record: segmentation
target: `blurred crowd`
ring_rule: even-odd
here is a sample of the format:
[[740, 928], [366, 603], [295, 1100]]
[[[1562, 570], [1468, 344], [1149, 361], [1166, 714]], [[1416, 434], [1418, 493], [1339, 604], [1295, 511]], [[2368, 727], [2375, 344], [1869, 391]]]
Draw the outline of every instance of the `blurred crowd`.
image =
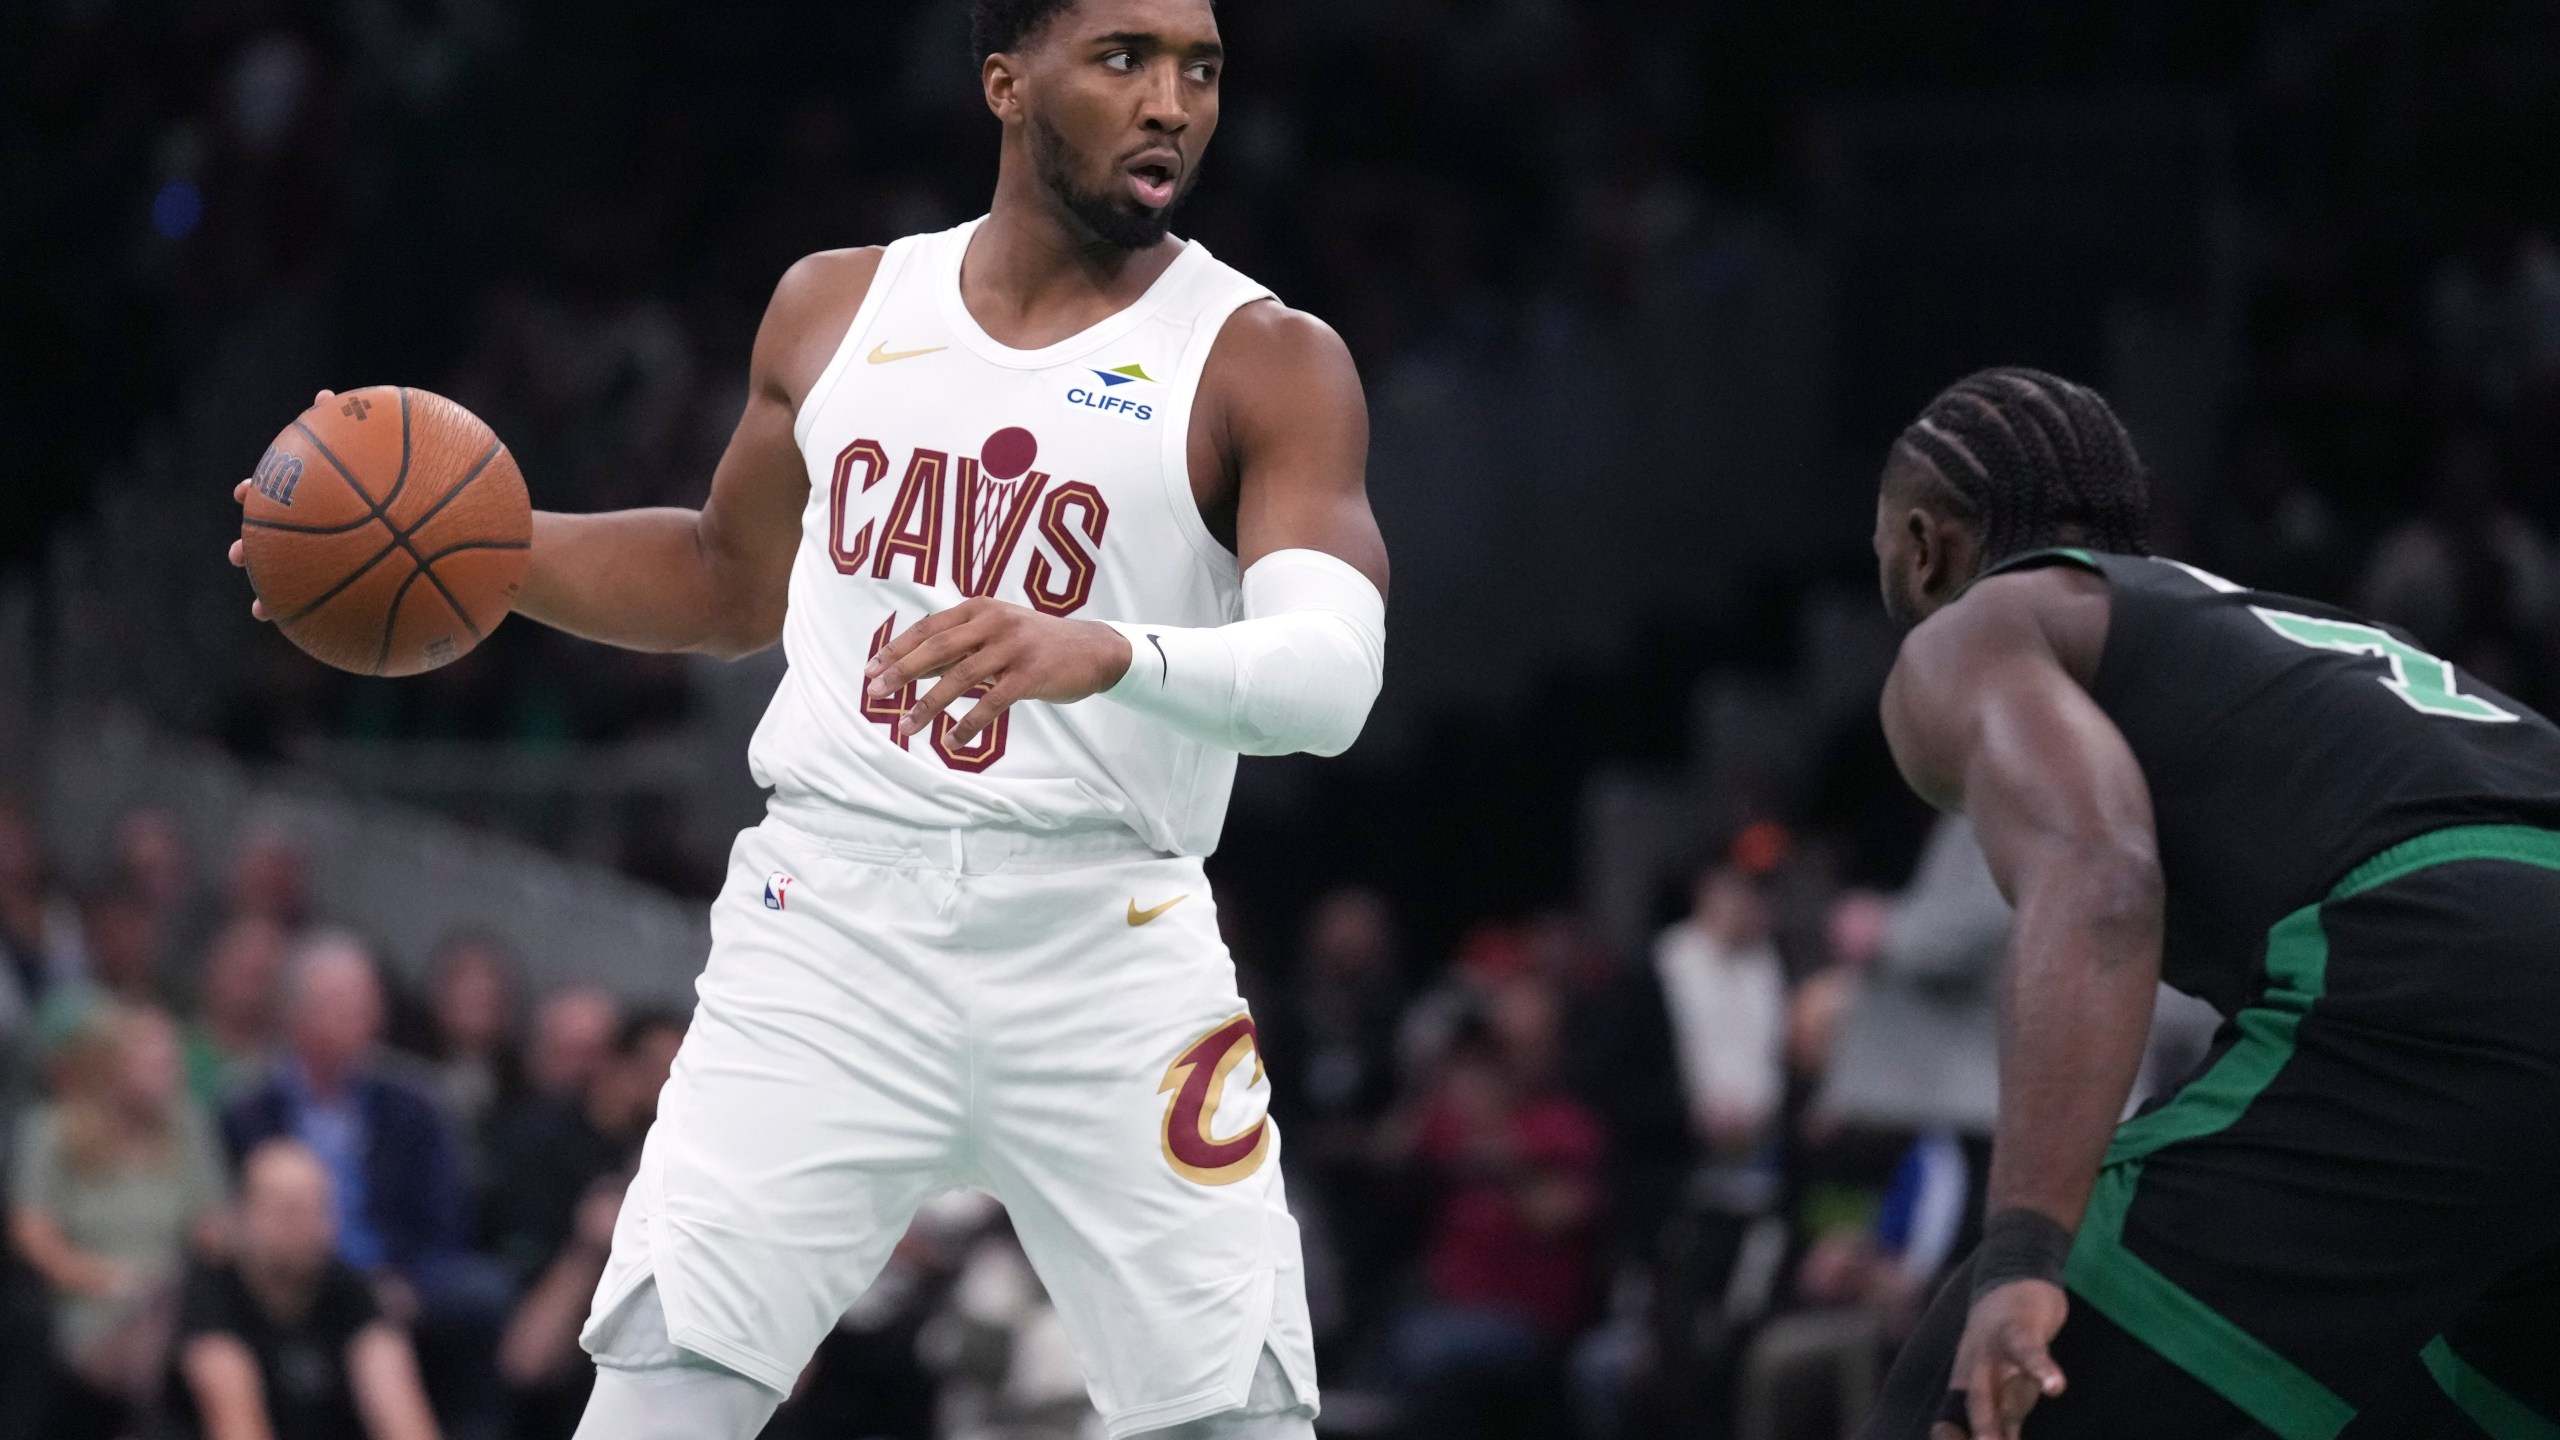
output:
[[[1290, 824], [1238, 821], [1227, 852], [1256, 929], [1233, 940], [1261, 1028], [1323, 1351], [1329, 1436], [1813, 1437], [1838, 1434], [1977, 1215], [1995, 1086], [1993, 970], [2008, 920], [1968, 835], [1941, 821], [1912, 861], [1853, 812], [1902, 797], [1864, 703], [1799, 794], [1704, 794], [1698, 812], [1741, 816], [1693, 857], [1644, 942], [1616, 945], [1564, 908], [1578, 784], [1602, 761], [1705, 761], [1674, 735], [1702, 671], [1765, 664], [1830, 554], [1865, 586], [1854, 523], [1806, 548], [1714, 645], [1630, 646], [1365, 769], [1355, 754]], [[2533, 704], [2560, 702], [2560, 151], [2560, 7], [2131, 0], [2071, 7], [1951, 0], [1890, 6], [1311, 0], [1222, 11], [1238, 64], [1217, 155], [1181, 227], [1345, 332], [1389, 426], [1420, 377], [1624, 319], [1683, 285], [1778, 289], [1752, 256], [1835, 263], [1812, 114], [1866, 95], [2214, 94], [2226, 105], [2231, 173], [2181, 217], [2225, 256], [2196, 325], [2229, 330], [2196, 401], [2209, 440], [2163, 482], [2162, 549], [2238, 580], [2362, 608]], [[800, 252], [957, 223], [984, 204], [992, 147], [964, 53], [962, 0], [526, 6], [493, 0], [45, 0], [0, 11], [0, 339], [40, 359], [0, 367], [0, 419], [31, 482], [0, 486], [0, 570], [37, 556], [52, 521], [115, 489], [181, 538], [118, 543], [201, 563], [239, 629], [221, 480], [326, 376], [421, 381], [464, 400], [507, 436], [546, 507], [581, 509], [695, 499], [740, 402], [748, 340], [770, 282]], [[179, 1435], [565, 1437], [583, 1397], [575, 1334], [683, 1019], [584, 988], [534, 993], [521, 958], [484, 935], [350, 935], [317, 909], [293, 838], [254, 834], [207, 856], [152, 810], [125, 815], [98, 874], [59, 874], [24, 815], [0, 807], [0, 1008], [10, 1260], [0, 1287], [0, 1440]], [[1093, 1426], [1064, 1336], [997, 1211], [965, 1194], [936, 1201], [805, 1375], [777, 1436], [1064, 1440]], [[488, 740], [558, 752], [647, 732], [698, 702], [677, 666], [512, 625], [469, 664], [396, 686], [332, 675], [260, 635], [160, 717], [271, 759], [305, 736]], [[2181, 1076], [2200, 1046], [2195, 1012], [2164, 1002], [2148, 1084]], [[135, 655], [199, 610], [194, 590], [115, 643]], [[1864, 484], [1887, 433], [1820, 437]]]
[[[1648, 950], [1616, 955], [1570, 914], [1479, 927], [1441, 964], [1409, 953], [1393, 906], [1371, 889], [1338, 889], [1315, 904], [1285, 965], [1241, 967], [1261, 1028], [1329, 1386], [1327, 1433], [1432, 1440], [1728, 1434], [1748, 1440], [1835, 1435], [1856, 1415], [1936, 1275], [1975, 1227], [1996, 1093], [1993, 984], [2008, 914], [1962, 823], [1941, 823], [1908, 886], [1892, 896], [1837, 888], [1800, 863], [1783, 826], [1748, 823], [1707, 853]], [[312, 909], [303, 856], [286, 835], [250, 835], [217, 867], [201, 867], [166, 814], [124, 815], [103, 872], [75, 886], [53, 872], [25, 815], [0, 809], [0, 1034], [10, 1062], [9, 1278], [0, 1307], [0, 1436], [556, 1440], [574, 1430], [589, 1370], [575, 1340], [686, 1020], [585, 986], [527, 995], [517, 960], [487, 936], [435, 936], [407, 971]], [[929, 1440], [1076, 1440], [1098, 1431], [1057, 1319], [991, 1200], [964, 1193], [937, 1199], [812, 1364], [772, 1434]], [[2166, 1025], [2160, 1044], [2196, 1043], [2192, 1026]]]

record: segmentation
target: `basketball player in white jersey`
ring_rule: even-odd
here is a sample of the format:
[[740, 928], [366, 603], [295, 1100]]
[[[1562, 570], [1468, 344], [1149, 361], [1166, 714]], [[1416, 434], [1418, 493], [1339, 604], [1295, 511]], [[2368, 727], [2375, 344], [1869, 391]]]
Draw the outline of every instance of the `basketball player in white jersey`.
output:
[[1003, 131], [992, 210], [958, 230], [804, 258], [782, 278], [755, 342], [748, 404], [702, 509], [539, 516], [520, 612], [578, 635], [635, 649], [741, 655], [783, 641], [790, 668], [749, 752], [771, 814], [737, 841], [691, 1026], [631, 1188], [583, 1341], [600, 1366], [581, 1440], [746, 1440], [761, 1428], [822, 1337], [877, 1273], [920, 1202], [938, 1189], [977, 1186], [1001, 1199], [1070, 1332], [1112, 1436], [1309, 1437], [1317, 1400], [1296, 1230], [1285, 1207], [1262, 1066], [1200, 864], [1218, 839], [1237, 753], [1340, 752], [1355, 739], [1381, 681], [1386, 554], [1365, 496], [1366, 409], [1353, 364], [1336, 335], [1166, 228], [1217, 122], [1222, 49], [1209, 0], [978, 0], [974, 16], [985, 96]]

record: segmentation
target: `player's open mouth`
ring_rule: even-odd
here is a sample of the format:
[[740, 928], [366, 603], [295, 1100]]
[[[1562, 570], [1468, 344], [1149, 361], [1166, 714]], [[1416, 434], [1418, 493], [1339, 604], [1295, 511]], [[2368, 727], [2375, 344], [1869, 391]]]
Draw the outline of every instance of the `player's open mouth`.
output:
[[1143, 205], [1150, 209], [1161, 209], [1170, 204], [1175, 195], [1178, 166], [1176, 161], [1149, 157], [1132, 164], [1127, 169], [1132, 195]]

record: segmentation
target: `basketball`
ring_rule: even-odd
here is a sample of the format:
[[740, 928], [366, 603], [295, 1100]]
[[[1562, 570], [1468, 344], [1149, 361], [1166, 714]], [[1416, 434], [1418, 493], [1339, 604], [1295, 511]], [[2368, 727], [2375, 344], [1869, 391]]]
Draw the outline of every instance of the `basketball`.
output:
[[245, 501], [241, 556], [267, 616], [303, 651], [333, 667], [367, 676], [408, 676], [436, 668], [467, 654], [506, 617], [530, 559], [531, 511], [527, 489], [509, 452], [484, 422], [452, 400], [414, 387], [376, 386], [335, 395], [307, 410], [276, 436], [257, 464]]

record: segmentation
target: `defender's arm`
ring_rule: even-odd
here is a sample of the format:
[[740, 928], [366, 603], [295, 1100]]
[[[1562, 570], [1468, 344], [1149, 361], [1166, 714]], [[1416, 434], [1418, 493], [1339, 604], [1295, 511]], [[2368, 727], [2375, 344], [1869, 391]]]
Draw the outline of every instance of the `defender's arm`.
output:
[[[2068, 1232], [2082, 1219], [2102, 1156], [2138, 1068], [2159, 975], [2162, 888], [2148, 787], [2125, 739], [2065, 665], [2043, 612], [2073, 580], [2052, 571], [1994, 578], [1911, 633], [1884, 696], [1884, 723], [1899, 765], [1920, 795], [1970, 817], [1995, 876], [2017, 911], [2004, 979], [2000, 1107], [1986, 1213], [2029, 1212]], [[2036, 1392], [2055, 1393], [2062, 1380], [2043, 1350], [2062, 1316], [2060, 1289], [2031, 1282], [1982, 1292], [1951, 1386], [1969, 1392], [1976, 1436], [2011, 1434]]]

